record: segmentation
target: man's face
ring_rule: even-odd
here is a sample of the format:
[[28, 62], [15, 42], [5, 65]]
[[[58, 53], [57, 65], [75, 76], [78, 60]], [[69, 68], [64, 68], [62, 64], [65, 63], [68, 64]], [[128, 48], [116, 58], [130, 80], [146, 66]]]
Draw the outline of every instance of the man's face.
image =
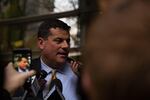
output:
[[45, 62], [46, 63], [59, 64], [64, 63], [68, 55], [70, 46], [70, 36], [68, 32], [60, 28], [50, 28], [49, 31], [53, 34], [49, 36], [48, 37], [45, 41], [43, 38], [39, 38], [39, 46], [42, 51], [41, 53], [42, 57]]
[[29, 66], [28, 61], [26, 58], [21, 58], [21, 61], [18, 62], [18, 66], [22, 69], [25, 69]]

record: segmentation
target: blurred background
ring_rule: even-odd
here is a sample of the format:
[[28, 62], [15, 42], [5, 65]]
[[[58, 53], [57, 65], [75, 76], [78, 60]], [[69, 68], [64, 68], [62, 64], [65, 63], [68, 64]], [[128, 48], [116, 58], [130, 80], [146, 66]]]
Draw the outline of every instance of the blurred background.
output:
[[74, 59], [79, 59], [82, 54], [81, 49], [82, 47], [85, 43], [86, 31], [90, 23], [91, 19], [93, 19], [95, 15], [98, 11], [98, 4], [96, 0], [66, 0], [0, 0], [0, 55], [6, 62], [11, 60], [12, 54], [12, 50], [16, 48], [29, 48], [32, 50], [33, 58], [39, 56], [39, 49], [37, 48], [36, 39], [37, 30], [41, 22], [50, 18], [57, 18], [65, 22], [69, 25], [71, 26], [71, 32], [70, 30], [71, 36], [71, 50], [69, 56], [76, 58]]

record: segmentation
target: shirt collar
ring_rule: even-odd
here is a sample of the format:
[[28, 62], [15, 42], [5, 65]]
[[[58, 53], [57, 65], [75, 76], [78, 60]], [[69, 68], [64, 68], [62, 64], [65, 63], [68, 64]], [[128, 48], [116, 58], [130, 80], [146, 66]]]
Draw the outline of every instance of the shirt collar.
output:
[[[41, 70], [45, 70], [49, 75], [51, 73], [53, 69], [49, 66], [45, 64], [41, 58], [40, 57], [41, 65]], [[66, 74], [67, 69], [68, 67], [68, 63], [65, 63], [62, 67], [62, 69], [59, 69], [56, 71], [62, 74]]]
[[40, 57], [41, 65], [41, 70], [45, 70], [48, 74], [51, 73], [52, 69], [52, 68], [46, 65]]

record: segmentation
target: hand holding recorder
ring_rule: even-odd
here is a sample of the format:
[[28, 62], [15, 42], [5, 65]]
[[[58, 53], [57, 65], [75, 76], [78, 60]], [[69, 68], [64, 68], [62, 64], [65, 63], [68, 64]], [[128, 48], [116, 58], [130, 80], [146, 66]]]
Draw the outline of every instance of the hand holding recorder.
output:
[[24, 73], [20, 73], [16, 71], [13, 67], [13, 63], [10, 62], [6, 67], [5, 70], [5, 74], [4, 89], [5, 89], [12, 95], [18, 88], [22, 87], [27, 79], [32, 76], [35, 75], [35, 71], [32, 70]]

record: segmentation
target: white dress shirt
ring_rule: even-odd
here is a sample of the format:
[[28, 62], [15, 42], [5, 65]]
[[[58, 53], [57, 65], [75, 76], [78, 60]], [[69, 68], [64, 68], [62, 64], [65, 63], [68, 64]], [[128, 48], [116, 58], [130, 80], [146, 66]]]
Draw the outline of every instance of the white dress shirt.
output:
[[[61, 80], [63, 88], [63, 89], [62, 93], [65, 98], [65, 100], [79, 100], [78, 96], [76, 92], [77, 84], [78, 77], [76, 76], [72, 70], [70, 65], [67, 63], [66, 62], [62, 70], [57, 70], [56, 77]], [[53, 69], [45, 64], [42, 60], [41, 58], [41, 70], [45, 70], [48, 74], [46, 78], [45, 79], [47, 82], [43, 91], [43, 97], [44, 99], [48, 97], [49, 97], [49, 96], [52, 92], [54, 90], [50, 90], [49, 92], [48, 88], [48, 84], [51, 79], [51, 74], [53, 73], [51, 73]]]

